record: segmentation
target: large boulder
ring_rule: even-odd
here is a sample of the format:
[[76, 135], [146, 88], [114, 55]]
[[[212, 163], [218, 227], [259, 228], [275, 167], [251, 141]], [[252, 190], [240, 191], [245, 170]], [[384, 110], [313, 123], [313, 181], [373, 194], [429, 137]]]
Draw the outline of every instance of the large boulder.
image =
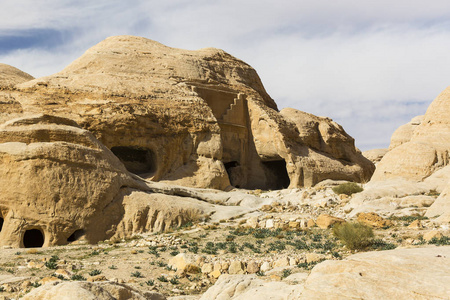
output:
[[[367, 182], [374, 169], [373, 165], [362, 157], [354, 145], [353, 139], [337, 124], [328, 119], [320, 118], [294, 110], [286, 110], [280, 114], [275, 103], [266, 92], [255, 70], [247, 64], [218, 49], [210, 48], [193, 51], [171, 48], [148, 39], [130, 36], [119, 36], [106, 39], [90, 49], [83, 55], [59, 73], [19, 84], [12, 89], [0, 90], [0, 97], [13, 97], [24, 113], [42, 113], [59, 116], [74, 120], [83, 128], [89, 131], [119, 158], [129, 171], [147, 179], [194, 187], [224, 189], [231, 185], [244, 188], [278, 189], [282, 188], [308, 186], [328, 178]], [[16, 117], [11, 108], [0, 116], [0, 123]]]
[[450, 293], [450, 286], [448, 282], [448, 275], [450, 271], [450, 246], [444, 247], [417, 248], [407, 249], [398, 249], [387, 251], [378, 251], [356, 254], [341, 261], [326, 261], [316, 266], [311, 272], [304, 285], [304, 290], [297, 299], [446, 299]]

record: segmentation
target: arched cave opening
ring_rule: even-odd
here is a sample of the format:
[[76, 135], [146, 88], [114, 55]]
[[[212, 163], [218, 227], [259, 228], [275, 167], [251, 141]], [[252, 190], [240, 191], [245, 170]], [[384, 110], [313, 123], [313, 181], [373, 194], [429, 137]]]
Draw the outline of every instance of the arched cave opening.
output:
[[266, 188], [276, 190], [288, 188], [290, 184], [290, 179], [286, 168], [286, 164], [285, 160], [275, 160], [273, 161], [266, 161], [262, 163], [266, 170], [267, 186]]
[[73, 242], [78, 240], [83, 236], [85, 235], [85, 231], [83, 229], [79, 229], [72, 233], [72, 235], [68, 237], [67, 242]]
[[240, 188], [241, 177], [241, 171], [239, 162], [235, 161], [231, 161], [231, 162], [224, 163], [225, 168], [227, 172], [229, 180], [231, 185], [237, 188]]
[[154, 152], [150, 149], [142, 147], [133, 147], [121, 146], [111, 147], [111, 150], [121, 161], [125, 166], [127, 170], [131, 172], [139, 175], [155, 173], [156, 169], [156, 157]]
[[23, 239], [23, 244], [25, 248], [31, 248], [42, 247], [44, 243], [44, 235], [41, 230], [37, 229], [26, 230]]

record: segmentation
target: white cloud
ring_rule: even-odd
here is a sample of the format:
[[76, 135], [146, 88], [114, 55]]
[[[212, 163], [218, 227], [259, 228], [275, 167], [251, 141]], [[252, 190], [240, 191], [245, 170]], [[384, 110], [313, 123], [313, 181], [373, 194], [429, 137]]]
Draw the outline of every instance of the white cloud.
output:
[[425, 113], [426, 108], [433, 98], [450, 83], [450, 62], [448, 58], [450, 45], [450, 1], [423, 2], [416, 0], [357, 2], [352, 0], [334, 1], [253, 0], [249, 1], [225, 0], [214, 1], [200, 0], [144, 1], [137, 0], [61, 1], [7, 0], [0, 3], [0, 36], [19, 35], [30, 29], [51, 29], [70, 33], [62, 45], [51, 49], [35, 48], [23, 49], [0, 54], [0, 61], [13, 65], [35, 76], [49, 75], [62, 69], [94, 44], [111, 35], [128, 34], [144, 36], [174, 47], [193, 49], [213, 46], [225, 50], [255, 67], [268, 91], [281, 108], [288, 106], [320, 115], [327, 115], [342, 124], [347, 131], [357, 139], [357, 144], [362, 148], [387, 146], [390, 136], [397, 126], [409, 120], [412, 116]]

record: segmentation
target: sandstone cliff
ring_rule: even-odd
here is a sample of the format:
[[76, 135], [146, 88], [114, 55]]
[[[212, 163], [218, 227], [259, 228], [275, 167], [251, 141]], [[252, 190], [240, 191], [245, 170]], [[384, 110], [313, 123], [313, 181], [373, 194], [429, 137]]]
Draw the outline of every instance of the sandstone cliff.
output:
[[373, 164], [363, 157], [355, 147], [354, 142], [339, 125], [326, 118], [320, 118], [292, 109], [279, 113], [275, 103], [266, 92], [255, 70], [245, 63], [218, 49], [210, 48], [192, 51], [171, 48], [151, 40], [129, 36], [110, 37], [88, 50], [85, 54], [59, 73], [16, 85], [14, 89], [1, 91], [0, 96], [15, 98], [16, 110], [7, 107], [2, 110], [10, 113], [0, 115], [0, 123], [16, 117], [18, 113], [42, 113], [64, 117], [74, 120], [83, 128], [92, 132], [97, 139], [114, 153], [130, 171], [144, 178], [195, 187], [224, 189], [231, 185], [243, 188], [277, 189], [291, 187], [311, 186], [327, 178], [357, 181], [368, 181], [374, 169]]

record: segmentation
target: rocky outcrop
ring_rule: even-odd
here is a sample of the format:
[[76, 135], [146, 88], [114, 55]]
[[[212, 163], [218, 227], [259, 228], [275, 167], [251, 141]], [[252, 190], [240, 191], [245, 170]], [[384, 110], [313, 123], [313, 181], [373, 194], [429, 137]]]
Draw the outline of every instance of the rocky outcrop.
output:
[[327, 178], [357, 181], [368, 181], [374, 169], [373, 165], [363, 157], [354, 146], [354, 142], [339, 125], [326, 118], [321, 118], [290, 109], [279, 113], [275, 103], [266, 92], [255, 70], [245, 63], [218, 49], [210, 48], [193, 51], [171, 48], [151, 40], [130, 36], [119, 36], [106, 39], [90, 49], [82, 56], [59, 73], [19, 84], [8, 90], [0, 90], [0, 97], [11, 97], [19, 105], [16, 110], [10, 109], [0, 116], [0, 123], [16, 117], [18, 113], [42, 113], [71, 119], [90, 132], [119, 158], [128, 170], [146, 179], [202, 188], [226, 189], [229, 185], [244, 188], [277, 189], [291, 187], [311, 186]]
[[417, 116], [413, 118], [410, 122], [401, 126], [397, 129], [395, 131], [392, 135], [391, 137], [391, 141], [389, 146], [389, 150], [391, 150], [398, 146], [411, 141], [412, 136], [418, 125], [420, 125], [423, 120], [424, 116], [423, 115], [421, 116]]
[[112, 282], [53, 282], [39, 287], [22, 298], [25, 300], [45, 300], [58, 299], [77, 300], [81, 299], [90, 300], [123, 300], [127, 299], [134, 300], [164, 300], [167, 298], [161, 294], [150, 292], [145, 294], [140, 292], [129, 286]]
[[381, 160], [388, 151], [388, 149], [384, 149], [384, 148], [382, 149], [373, 149], [362, 152], [363, 156], [370, 160], [370, 161], [376, 165], [377, 163], [381, 161]]
[[370, 182], [366, 186], [364, 191], [353, 198], [347, 210], [354, 209], [351, 213], [377, 211], [387, 216], [400, 213], [400, 208], [408, 209], [403, 213], [425, 215], [430, 217], [443, 216], [436, 221], [443, 222], [448, 222], [449, 218], [448, 197], [448, 186], [450, 182], [450, 94], [450, 87], [448, 87], [430, 105], [425, 115], [413, 118], [411, 122], [400, 127], [393, 135], [389, 150], [378, 164]]
[[35, 247], [66, 244], [81, 238], [93, 243], [112, 237], [128, 237], [137, 233], [151, 231], [164, 231], [172, 227], [177, 227], [189, 221], [194, 221], [201, 217], [210, 207], [189, 196], [189, 192], [185, 191], [182, 197], [173, 195], [175, 190], [165, 192], [162, 188], [156, 193], [144, 182], [127, 171], [118, 158], [89, 132], [81, 128], [72, 120], [46, 115], [36, 115], [12, 120], [0, 126], [0, 188], [1, 192], [0, 205], [0, 244], [16, 247]]
[[403, 178], [409, 180], [421, 181], [449, 164], [450, 138], [450, 104], [450, 86], [432, 102], [420, 123], [414, 118], [411, 123], [407, 125], [410, 129], [410, 137], [406, 135], [402, 142], [391, 142], [390, 150], [384, 157], [381, 162], [377, 165], [377, 169], [372, 178], [373, 181], [386, 180], [392, 178]]

